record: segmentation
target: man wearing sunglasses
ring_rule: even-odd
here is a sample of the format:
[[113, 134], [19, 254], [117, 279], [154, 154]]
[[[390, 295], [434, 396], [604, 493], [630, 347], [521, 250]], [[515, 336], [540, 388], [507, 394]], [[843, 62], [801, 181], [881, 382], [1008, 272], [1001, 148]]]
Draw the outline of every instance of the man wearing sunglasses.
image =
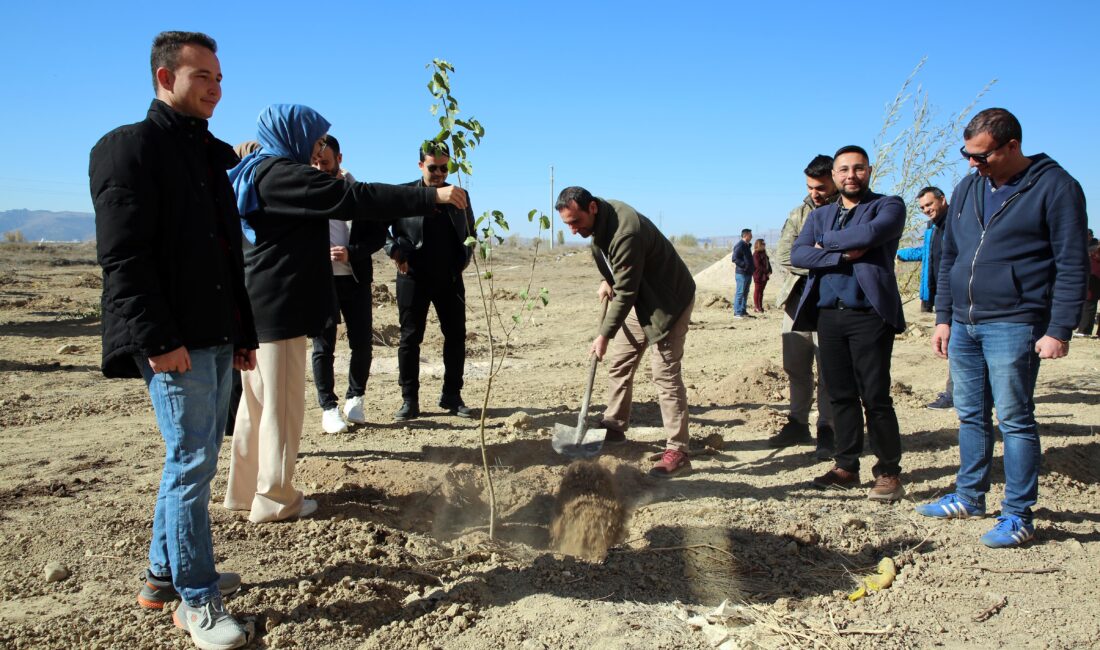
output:
[[[398, 352], [399, 380], [403, 402], [394, 417], [396, 422], [419, 418], [419, 376], [420, 346], [424, 337], [429, 306], [434, 306], [444, 340], [443, 347], [444, 376], [439, 406], [451, 414], [465, 418], [473, 418], [475, 414], [461, 399], [465, 354], [465, 294], [462, 273], [471, 261], [473, 248], [463, 243], [474, 231], [473, 209], [468, 206], [463, 210], [447, 206], [438, 206], [437, 211], [443, 218], [405, 217], [393, 222], [384, 248], [397, 267], [396, 294], [399, 315], [400, 337]], [[409, 185], [421, 187], [447, 187], [449, 152], [445, 145], [426, 143], [419, 151], [420, 178]]]
[[1005, 495], [996, 525], [980, 539], [987, 547], [1017, 547], [1035, 536], [1031, 509], [1037, 501], [1040, 442], [1034, 414], [1034, 389], [1040, 360], [1066, 357], [1085, 294], [1089, 267], [1086, 249], [1086, 216], [1084, 196], [1080, 184], [1046, 154], [1022, 155], [1022, 129], [1018, 119], [1005, 109], [991, 108], [978, 113], [965, 128], [962, 155], [975, 170], [955, 187], [946, 221], [936, 301], [936, 329], [932, 339], [933, 352], [949, 360], [959, 427], [960, 464], [955, 492], [917, 508], [919, 514], [937, 518], [961, 518], [985, 515], [994, 443], [992, 413], [995, 406], [1004, 443]]

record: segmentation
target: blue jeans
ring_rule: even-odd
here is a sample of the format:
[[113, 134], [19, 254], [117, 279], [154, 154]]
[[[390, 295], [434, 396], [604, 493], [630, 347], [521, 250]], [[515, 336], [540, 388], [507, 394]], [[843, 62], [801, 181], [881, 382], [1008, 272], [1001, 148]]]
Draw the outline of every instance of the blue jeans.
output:
[[160, 576], [171, 576], [172, 582], [181, 597], [192, 606], [202, 605], [218, 594], [209, 518], [210, 484], [214, 477], [228, 409], [232, 375], [232, 347], [226, 345], [189, 350], [192, 368], [189, 372], [153, 373], [146, 358], [137, 359], [148, 388], [158, 424], [166, 446], [165, 461], [155, 507], [149, 558], [151, 573]]
[[1032, 519], [1031, 507], [1037, 502], [1040, 447], [1037, 423], [1034, 417], [1034, 389], [1039, 367], [1039, 358], [1033, 349], [1046, 326], [1023, 323], [988, 323], [968, 325], [955, 321], [952, 326], [949, 347], [950, 374], [953, 381], [953, 398], [959, 422], [960, 467], [957, 476], [956, 491], [967, 502], [985, 508], [985, 495], [990, 487], [990, 467], [994, 446], [992, 412], [995, 405], [1004, 445], [1005, 498], [1002, 503], [1002, 514], [1015, 515], [1030, 523]]
[[733, 309], [735, 315], [746, 315], [747, 300], [750, 287], [752, 280], [752, 275], [747, 273], [738, 272], [735, 273], [735, 280], [736, 284]]

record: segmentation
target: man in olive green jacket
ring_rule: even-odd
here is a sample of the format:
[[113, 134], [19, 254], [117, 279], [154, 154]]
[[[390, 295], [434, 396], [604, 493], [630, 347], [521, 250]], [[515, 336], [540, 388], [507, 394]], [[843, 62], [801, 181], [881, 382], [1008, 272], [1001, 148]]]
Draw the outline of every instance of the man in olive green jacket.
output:
[[607, 443], [623, 442], [629, 425], [633, 379], [645, 348], [653, 343], [652, 372], [667, 438], [666, 451], [650, 473], [655, 477], [668, 478], [691, 468], [686, 453], [689, 443], [687, 394], [681, 373], [681, 362], [695, 294], [695, 283], [685, 264], [667, 238], [644, 216], [625, 203], [595, 198], [583, 187], [569, 187], [562, 191], [555, 206], [565, 224], [575, 234], [592, 238], [591, 251], [603, 278], [597, 294], [610, 304], [589, 352], [601, 360], [608, 354], [609, 394], [602, 424], [607, 430]]
[[[810, 212], [837, 199], [837, 188], [831, 176], [833, 161], [831, 156], [817, 155], [804, 170], [808, 194], [801, 204], [792, 211], [782, 228], [777, 250], [777, 260], [787, 273], [776, 302], [785, 312], [781, 331], [783, 364], [790, 383], [790, 408], [787, 422], [778, 433], [767, 440], [770, 447], [779, 448], [813, 442], [809, 430], [809, 417], [814, 395], [814, 362], [819, 356], [815, 332], [792, 331], [793, 317], [797, 308], [808, 271], [791, 265], [790, 258], [793, 243], [800, 233]], [[818, 415], [816, 457], [825, 461], [832, 457], [833, 437], [831, 404], [823, 376], [819, 370], [817, 388]]]

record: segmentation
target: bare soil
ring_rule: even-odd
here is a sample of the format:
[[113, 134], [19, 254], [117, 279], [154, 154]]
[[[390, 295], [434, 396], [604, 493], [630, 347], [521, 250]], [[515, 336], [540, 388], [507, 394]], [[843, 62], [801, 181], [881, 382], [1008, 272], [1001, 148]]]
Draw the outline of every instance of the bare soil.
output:
[[[233, 612], [256, 621], [258, 648], [544, 648], [849, 647], [914, 648], [937, 647], [1100, 648], [1100, 432], [1099, 341], [1074, 339], [1069, 358], [1041, 366], [1036, 402], [1044, 445], [1035, 541], [1022, 549], [991, 551], [977, 541], [992, 519], [935, 522], [914, 514], [913, 505], [950, 491], [958, 464], [955, 413], [923, 409], [943, 388], [947, 365], [930, 354], [932, 319], [908, 302], [909, 330], [895, 340], [893, 390], [903, 435], [906, 500], [892, 505], [869, 502], [862, 491], [815, 491], [808, 482], [829, 467], [811, 458], [808, 446], [774, 451], [763, 443], [785, 420], [786, 388], [780, 360], [780, 314], [775, 308], [752, 320], [734, 321], [723, 292], [701, 288], [688, 337], [683, 371], [690, 390], [693, 446], [716, 451], [692, 456], [694, 473], [663, 482], [645, 475], [663, 441], [647, 363], [638, 371], [633, 424], [625, 445], [606, 448], [599, 465], [613, 481], [611, 493], [564, 480], [569, 466], [549, 446], [554, 423], [575, 424], [585, 377], [585, 353], [597, 320], [595, 265], [584, 249], [560, 247], [540, 258], [536, 285], [550, 288], [550, 305], [532, 313], [488, 399], [486, 424], [500, 517], [497, 538], [490, 541], [476, 422], [452, 418], [433, 406], [441, 381], [441, 336], [431, 324], [422, 351], [423, 418], [400, 426], [391, 419], [401, 400], [396, 381], [396, 316], [392, 267], [376, 261], [375, 361], [368, 389], [367, 423], [341, 435], [323, 435], [311, 384], [297, 482], [321, 507], [314, 519], [256, 526], [220, 506], [228, 465], [228, 444], [223, 449], [211, 510], [218, 567], [242, 573], [246, 586], [227, 603]], [[0, 245], [0, 648], [189, 648], [190, 640], [171, 626], [170, 613], [141, 610], [134, 602], [146, 556], [164, 448], [142, 382], [103, 379], [99, 371], [99, 271], [90, 245]], [[593, 562], [551, 550], [553, 517], [581, 497], [596, 498], [623, 517], [603, 560]], [[482, 406], [490, 350], [475, 277], [470, 274], [466, 402]], [[496, 296], [505, 319], [518, 305], [529, 249], [498, 248]], [[893, 586], [851, 603], [846, 595], [888, 555], [900, 568]], [[727, 252], [695, 249], [682, 251], [694, 273], [706, 269]], [[998, 443], [989, 503], [995, 509], [1004, 492]], [[47, 582], [45, 567], [62, 564], [68, 577]], [[346, 347], [338, 345], [338, 378], [347, 367]], [[781, 279], [777, 273], [765, 294], [770, 298]], [[602, 402], [602, 377], [593, 401]]]

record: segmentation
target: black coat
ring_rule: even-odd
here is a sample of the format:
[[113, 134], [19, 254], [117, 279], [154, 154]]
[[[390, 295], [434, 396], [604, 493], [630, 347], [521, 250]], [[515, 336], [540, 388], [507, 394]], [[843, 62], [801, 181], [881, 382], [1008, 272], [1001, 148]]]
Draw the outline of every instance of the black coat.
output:
[[[426, 266], [433, 269], [431, 260], [418, 260], [418, 254], [424, 246], [424, 216], [415, 216], [395, 219], [390, 226], [390, 231], [385, 244], [385, 253], [393, 259], [396, 251], [409, 263], [411, 272], [415, 277], [415, 269], [419, 266]], [[462, 250], [455, 253], [456, 268], [451, 269], [458, 274], [468, 266], [472, 258], [473, 247], [464, 245], [465, 240], [474, 233], [475, 225], [472, 208], [469, 204], [464, 211], [449, 205], [440, 205], [437, 210], [440, 216], [447, 216], [454, 229]], [[426, 188], [422, 178], [407, 184], [407, 186]]]
[[333, 287], [328, 220], [383, 220], [399, 216], [431, 214], [435, 205], [436, 189], [371, 183], [350, 183], [286, 158], [272, 157], [257, 165], [254, 181], [261, 208], [244, 216], [255, 232], [256, 245], [246, 245], [245, 256], [248, 293], [254, 310], [259, 341], [268, 342], [306, 336], [317, 336], [334, 320], [337, 309]]
[[95, 213], [98, 260], [103, 269], [102, 319], [103, 327], [103, 373], [109, 377], [140, 377], [134, 356], [155, 356], [183, 346], [192, 349], [228, 344], [247, 349], [257, 348], [256, 333], [244, 283], [239, 219], [234, 196], [225, 171], [238, 163], [232, 148], [209, 134], [206, 121], [178, 113], [159, 100], [154, 100], [144, 121], [117, 128], [100, 139], [91, 152], [89, 174]]
[[352, 268], [353, 274], [357, 282], [363, 285], [369, 285], [373, 279], [373, 266], [371, 258], [372, 254], [384, 246], [387, 236], [387, 230], [384, 222], [359, 220], [352, 222], [349, 233], [348, 250], [348, 261]]

